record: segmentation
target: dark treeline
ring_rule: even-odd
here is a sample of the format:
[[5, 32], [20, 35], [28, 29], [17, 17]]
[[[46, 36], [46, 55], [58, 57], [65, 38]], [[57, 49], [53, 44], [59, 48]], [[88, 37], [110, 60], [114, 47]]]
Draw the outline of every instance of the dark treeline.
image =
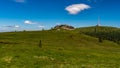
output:
[[80, 32], [85, 34], [88, 35], [95, 37], [96, 37], [100, 40], [98, 41], [101, 42], [104, 40], [108, 40], [113, 41], [119, 44], [120, 44], [120, 29], [119, 28], [111, 27], [107, 27], [103, 26], [105, 27], [101, 26], [97, 26], [93, 27], [90, 27], [82, 28], [81, 27]]

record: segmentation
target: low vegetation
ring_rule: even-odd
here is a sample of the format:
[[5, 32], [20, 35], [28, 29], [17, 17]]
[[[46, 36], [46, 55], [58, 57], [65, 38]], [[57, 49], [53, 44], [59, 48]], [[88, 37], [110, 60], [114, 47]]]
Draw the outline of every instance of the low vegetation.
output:
[[[16, 32], [0, 33], [0, 68], [119, 68], [120, 66], [120, 60], [119, 62], [120, 56], [120, 45], [115, 42], [104, 39], [101, 44], [96, 36], [92, 37], [93, 36], [87, 33], [87, 32], [91, 30], [91, 33], [93, 29], [85, 28], [80, 28], [75, 30], [70, 31], [66, 30], [62, 30], [58, 31], [59, 30], [53, 30], [35, 31]], [[113, 29], [114, 31], [114, 28], [110, 28], [110, 30]], [[116, 31], [116, 28], [115, 29]]]
[[101, 43], [103, 40], [107, 40], [112, 41], [116, 43], [120, 44], [120, 35], [119, 37], [120, 33], [120, 29], [118, 28], [112, 27], [100, 26], [96, 26], [94, 27], [90, 27], [77, 29], [81, 32], [79, 33], [85, 33], [83, 34], [89, 35], [95, 37], [97, 37]]

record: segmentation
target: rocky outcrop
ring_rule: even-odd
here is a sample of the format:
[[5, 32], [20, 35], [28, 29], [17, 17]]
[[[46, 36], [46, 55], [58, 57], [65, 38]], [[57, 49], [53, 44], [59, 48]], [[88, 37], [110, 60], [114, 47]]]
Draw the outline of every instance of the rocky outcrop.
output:
[[58, 25], [54, 27], [54, 29], [58, 29], [58, 30], [62, 29], [69, 30], [74, 30], [74, 27], [73, 26], [65, 25]]

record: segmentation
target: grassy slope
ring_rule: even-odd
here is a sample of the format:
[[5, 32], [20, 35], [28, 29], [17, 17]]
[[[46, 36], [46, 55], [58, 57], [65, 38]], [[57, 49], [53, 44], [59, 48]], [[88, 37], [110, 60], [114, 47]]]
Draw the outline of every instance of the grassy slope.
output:
[[115, 27], [105, 26], [98, 26], [100, 27], [94, 26], [90, 26], [92, 27], [87, 27], [77, 28], [76, 31], [85, 32], [95, 32], [95, 27], [96, 29], [96, 31], [102, 32], [106, 31], [107, 32], [116, 31], [120, 31], [120, 29]]
[[[104, 41], [103, 43], [99, 43], [97, 38], [95, 38], [85, 35], [77, 33], [77, 30], [76, 32], [72, 31], [37, 31], [35, 32], [19, 32], [5, 33], [1, 33], [0, 36], [0, 68], [111, 68], [115, 67], [116, 68], [120, 67], [120, 47], [118, 44], [108, 41]], [[40, 39], [42, 42], [42, 48], [39, 48], [39, 43]]]

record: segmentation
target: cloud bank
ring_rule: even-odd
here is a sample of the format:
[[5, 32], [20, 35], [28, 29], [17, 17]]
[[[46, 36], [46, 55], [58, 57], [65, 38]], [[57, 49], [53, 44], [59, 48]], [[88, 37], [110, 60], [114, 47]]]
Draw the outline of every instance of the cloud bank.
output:
[[24, 23], [30, 25], [37, 24], [37, 23], [27, 20], [25, 20]]
[[4, 26], [2, 27], [14, 28], [19, 28], [21, 26], [17, 25], [13, 25], [15, 26], [9, 25], [8, 26]]
[[82, 11], [86, 9], [92, 8], [88, 5], [84, 4], [74, 4], [72, 5], [71, 5], [65, 8], [65, 10], [69, 12], [69, 14], [73, 14], [73, 15], [77, 14]]
[[41, 25], [37, 22], [33, 22], [29, 20], [25, 20], [24, 23], [25, 24], [30, 25], [34, 25], [38, 27], [39, 28], [45, 28], [45, 26]]

